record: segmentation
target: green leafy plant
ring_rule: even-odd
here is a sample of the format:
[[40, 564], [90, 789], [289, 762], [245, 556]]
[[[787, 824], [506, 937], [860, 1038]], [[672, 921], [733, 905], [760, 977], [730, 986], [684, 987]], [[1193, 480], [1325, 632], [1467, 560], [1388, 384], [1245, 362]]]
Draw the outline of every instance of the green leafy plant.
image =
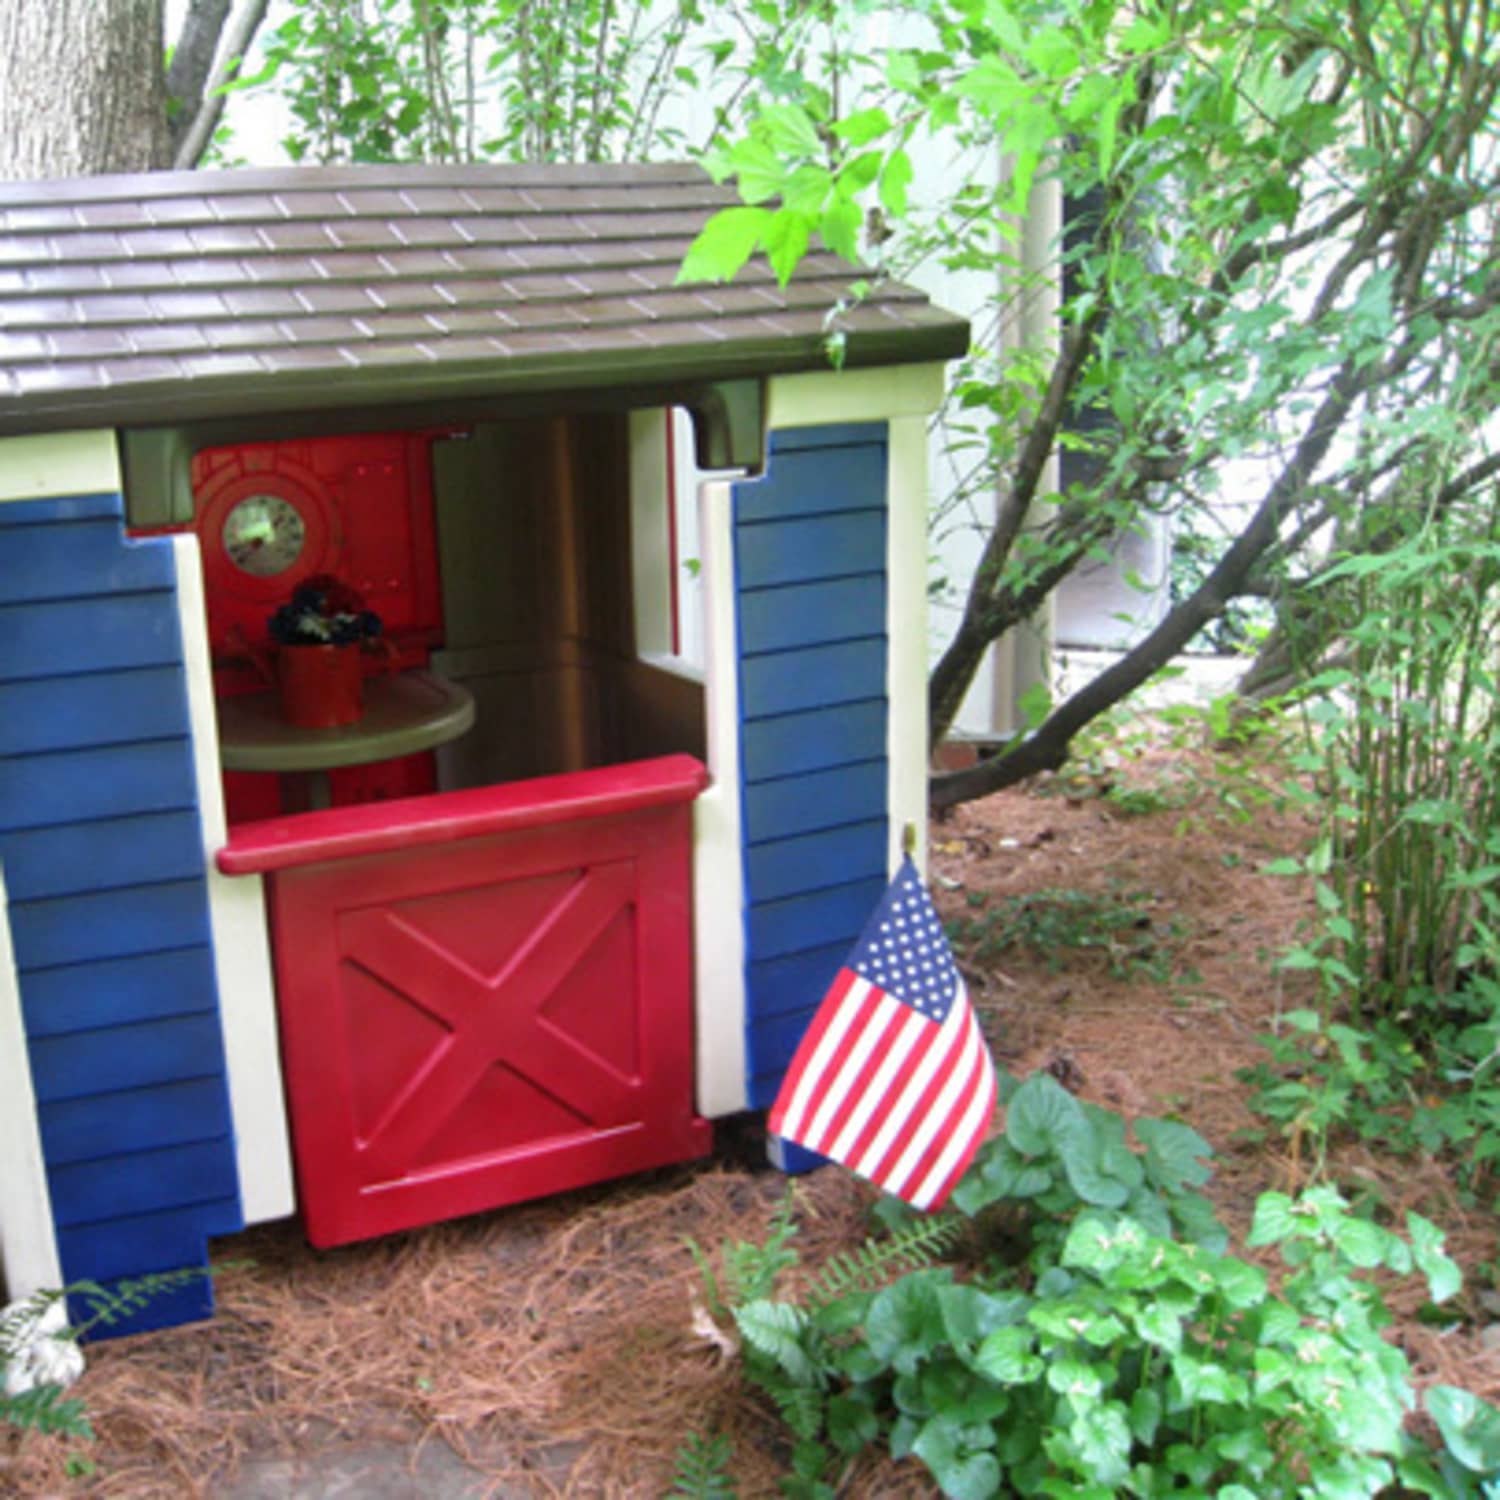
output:
[[[1259, 1199], [1248, 1243], [1279, 1248], [1287, 1270], [1274, 1293], [1263, 1269], [1224, 1253], [1225, 1239], [1197, 1190], [1209, 1175], [1207, 1143], [1178, 1121], [1136, 1121], [1134, 1148], [1123, 1120], [1075, 1101], [1044, 1073], [1016, 1085], [1008, 1079], [1005, 1134], [988, 1143], [954, 1196], [969, 1223], [960, 1264], [928, 1264], [893, 1278], [886, 1274], [898, 1249], [929, 1257], [937, 1243], [909, 1239], [925, 1221], [886, 1206], [895, 1237], [867, 1248], [869, 1274], [804, 1279], [784, 1236], [764, 1265], [778, 1285], [732, 1307], [749, 1379], [772, 1399], [792, 1437], [786, 1495], [831, 1500], [847, 1467], [872, 1446], [921, 1461], [953, 1500], [1006, 1496], [1154, 1497], [1198, 1492], [1236, 1500], [1375, 1497], [1392, 1489], [1447, 1498], [1476, 1494], [1500, 1455], [1500, 1414], [1463, 1391], [1438, 1390], [1426, 1402], [1447, 1446], [1435, 1454], [1409, 1435], [1404, 1421], [1415, 1405], [1405, 1354], [1381, 1336], [1390, 1319], [1373, 1272], [1424, 1277], [1435, 1303], [1452, 1298], [1461, 1282], [1435, 1225], [1408, 1213], [1403, 1236], [1355, 1214], [1332, 1187], [1316, 1187], [1298, 1199], [1270, 1192]], [[794, 1271], [805, 1290], [791, 1297], [781, 1287]]]
[[673, 1489], [668, 1492], [669, 1500], [737, 1500], [737, 1491], [730, 1476], [732, 1451], [727, 1439], [721, 1436], [706, 1438], [692, 1432], [677, 1451]]
[[1054, 968], [1062, 962], [1062, 953], [1097, 953], [1104, 957], [1111, 975], [1118, 978], [1140, 975], [1162, 980], [1170, 976], [1172, 940], [1180, 934], [1178, 924], [1160, 921], [1154, 899], [1148, 892], [1111, 887], [1101, 892], [1053, 887], [1002, 898], [980, 914], [961, 916], [949, 924], [948, 933], [961, 960], [978, 965], [991, 963], [1013, 947], [1043, 958]]

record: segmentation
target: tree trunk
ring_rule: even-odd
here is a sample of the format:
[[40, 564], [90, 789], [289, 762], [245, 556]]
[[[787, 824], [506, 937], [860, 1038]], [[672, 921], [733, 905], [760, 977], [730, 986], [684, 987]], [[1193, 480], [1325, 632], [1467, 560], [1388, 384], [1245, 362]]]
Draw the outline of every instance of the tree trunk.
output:
[[163, 17], [158, 0], [0, 0], [0, 177], [16, 180], [149, 170], [168, 164], [163, 75]]

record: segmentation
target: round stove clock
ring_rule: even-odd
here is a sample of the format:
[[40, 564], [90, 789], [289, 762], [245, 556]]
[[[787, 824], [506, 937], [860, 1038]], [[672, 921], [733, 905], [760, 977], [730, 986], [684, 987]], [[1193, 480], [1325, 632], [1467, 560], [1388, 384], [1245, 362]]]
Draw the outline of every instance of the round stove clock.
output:
[[225, 555], [239, 570], [256, 578], [275, 578], [296, 565], [305, 550], [307, 527], [301, 513], [293, 503], [279, 494], [258, 493], [249, 495], [235, 503], [223, 522], [221, 537]]

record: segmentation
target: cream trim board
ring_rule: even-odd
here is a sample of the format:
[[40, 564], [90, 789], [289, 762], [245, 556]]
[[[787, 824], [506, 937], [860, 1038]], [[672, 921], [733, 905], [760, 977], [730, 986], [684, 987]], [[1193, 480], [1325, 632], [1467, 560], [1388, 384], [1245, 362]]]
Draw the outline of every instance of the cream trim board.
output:
[[879, 368], [805, 373], [774, 377], [768, 382], [766, 406], [766, 431], [837, 423], [874, 421], [901, 416], [929, 417], [943, 403], [947, 368], [942, 362]]
[[19, 1300], [45, 1289], [60, 1289], [63, 1283], [38, 1122], [18, 976], [14, 963], [3, 874], [0, 868], [0, 1258], [9, 1300]]
[[926, 417], [910, 415], [892, 419], [888, 425], [887, 619], [888, 795], [891, 843], [889, 861], [892, 873], [901, 862], [903, 827], [912, 824], [918, 835], [913, 859], [925, 870], [927, 842], [927, 634], [928, 480]]
[[631, 549], [636, 643], [638, 653], [670, 654], [673, 640], [671, 613], [672, 596], [670, 526], [671, 477], [668, 472], [667, 409], [635, 410], [629, 414]]
[[115, 432], [108, 429], [30, 435], [0, 439], [0, 503], [58, 496], [122, 492], [122, 479]]
[[224, 877], [214, 859], [227, 840], [200, 554], [197, 538], [189, 533], [173, 536], [185, 672], [207, 879], [213, 949], [243, 1213], [247, 1224], [289, 1216], [296, 1208], [280, 1061], [273, 974], [261, 877]]
[[711, 784], [694, 803], [695, 1017], [695, 1068], [698, 1111], [708, 1119], [728, 1115], [747, 1108], [744, 900], [740, 787], [739, 713], [733, 547], [733, 504], [731, 483], [710, 480], [699, 487], [699, 511], [705, 622], [707, 747]]

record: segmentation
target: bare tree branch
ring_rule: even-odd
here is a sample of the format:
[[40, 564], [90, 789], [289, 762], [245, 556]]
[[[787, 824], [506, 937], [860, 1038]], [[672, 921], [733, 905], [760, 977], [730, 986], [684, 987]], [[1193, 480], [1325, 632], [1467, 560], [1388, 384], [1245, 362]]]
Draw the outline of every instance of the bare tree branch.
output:
[[[191, 119], [183, 128], [174, 156], [173, 165], [179, 169], [190, 169], [197, 166], [208, 146], [224, 110], [223, 88], [235, 78], [269, 8], [269, 0], [245, 0], [229, 22], [221, 51], [222, 61], [215, 67]], [[203, 0], [203, 4], [212, 4], [215, 0]]]
[[168, 129], [170, 151], [175, 160], [185, 132], [199, 113], [232, 0], [193, 0], [184, 18], [166, 76], [166, 89], [169, 114]]

